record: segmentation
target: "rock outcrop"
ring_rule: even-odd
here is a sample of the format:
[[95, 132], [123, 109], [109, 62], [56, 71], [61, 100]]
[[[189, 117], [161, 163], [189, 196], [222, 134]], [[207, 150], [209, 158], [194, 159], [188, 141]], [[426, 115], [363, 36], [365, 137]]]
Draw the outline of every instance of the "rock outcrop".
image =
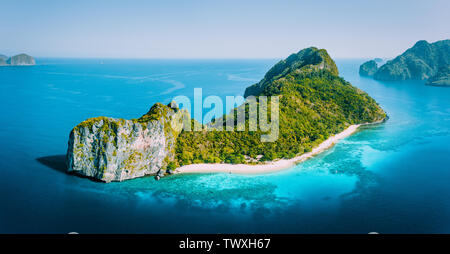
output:
[[71, 131], [68, 146], [67, 157], [68, 171], [105, 182], [118, 181], [149, 175], [163, 176], [166, 172], [170, 161], [174, 159], [176, 138], [183, 128], [183, 119], [189, 119], [188, 111], [178, 109], [174, 103], [169, 104], [171, 107], [156, 103], [149, 112], [138, 119], [129, 120], [104, 117], [91, 118], [79, 124]]
[[375, 60], [371, 60], [364, 63], [360, 66], [359, 73], [362, 76], [366, 76], [370, 77], [374, 75], [378, 69], [377, 63]]

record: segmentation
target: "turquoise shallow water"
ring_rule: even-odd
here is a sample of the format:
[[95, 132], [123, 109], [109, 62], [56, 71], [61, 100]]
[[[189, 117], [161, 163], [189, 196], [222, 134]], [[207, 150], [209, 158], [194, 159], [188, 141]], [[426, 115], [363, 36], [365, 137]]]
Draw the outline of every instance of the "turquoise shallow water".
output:
[[245, 88], [261, 78], [277, 60], [109, 60], [83, 59], [38, 59], [39, 65], [32, 67], [0, 67], [0, 203], [0, 233], [64, 233], [72, 231], [83, 233], [171, 233], [245, 232], [290, 233], [366, 233], [372, 231], [384, 233], [450, 233], [450, 89], [426, 86], [421, 82], [386, 83], [359, 77], [357, 73], [359, 65], [364, 59], [338, 60], [337, 64], [343, 77], [375, 98], [391, 117], [386, 123], [363, 128], [353, 135], [343, 140], [331, 149], [291, 169], [265, 175], [195, 174], [166, 177], [157, 182], [150, 177], [118, 183], [103, 184], [64, 173], [64, 158], [70, 129], [84, 119], [100, 115], [125, 118], [135, 118], [143, 114], [156, 102], [168, 103], [177, 94], [192, 96], [194, 87], [203, 87], [203, 95], [242, 95]]

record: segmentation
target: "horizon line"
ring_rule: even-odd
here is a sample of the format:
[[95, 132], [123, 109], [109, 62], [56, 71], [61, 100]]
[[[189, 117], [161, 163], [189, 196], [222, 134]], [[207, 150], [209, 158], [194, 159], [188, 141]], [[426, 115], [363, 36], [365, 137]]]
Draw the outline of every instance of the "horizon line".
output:
[[[280, 60], [288, 58], [286, 57], [247, 57], [249, 58], [243, 57], [109, 57], [91, 56], [87, 57], [77, 56], [37, 56], [29, 55], [36, 59], [81, 59], [104, 60], [274, 60], [278, 59]], [[332, 57], [332, 59], [372, 59], [376, 58], [387, 59], [392, 59], [396, 57], [381, 57], [377, 56], [375, 57]]]

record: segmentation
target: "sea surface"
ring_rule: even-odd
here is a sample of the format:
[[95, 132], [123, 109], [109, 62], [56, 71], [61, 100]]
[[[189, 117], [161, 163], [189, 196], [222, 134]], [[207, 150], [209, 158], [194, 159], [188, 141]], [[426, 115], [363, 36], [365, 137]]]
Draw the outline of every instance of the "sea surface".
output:
[[90, 117], [105, 116], [120, 118], [136, 118], [147, 112], [155, 102], [168, 103], [174, 96], [181, 95], [192, 97], [194, 87], [203, 87], [203, 95], [242, 95], [246, 87], [260, 80], [277, 59], [259, 60], [159, 60], [37, 59], [38, 65], [30, 67], [0, 67], [0, 233], [165, 233], [366, 233], [374, 231], [381, 233], [450, 233], [450, 88], [425, 86], [423, 82], [380, 82], [358, 76], [358, 67], [365, 59], [338, 59], [337, 63], [341, 76], [368, 93], [380, 103], [390, 117], [386, 123], [362, 128], [327, 151], [297, 166], [280, 172], [262, 175], [204, 174], [175, 175], [156, 181], [151, 177], [106, 184], [71, 175], [65, 174], [65, 157], [69, 133], [76, 124]]

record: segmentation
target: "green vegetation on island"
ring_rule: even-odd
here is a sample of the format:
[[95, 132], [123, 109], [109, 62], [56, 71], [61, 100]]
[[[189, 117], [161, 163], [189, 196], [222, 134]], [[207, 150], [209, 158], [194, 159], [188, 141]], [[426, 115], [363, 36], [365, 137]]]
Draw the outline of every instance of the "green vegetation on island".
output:
[[198, 132], [182, 131], [177, 139], [176, 150], [177, 160], [175, 166], [196, 163], [254, 163], [258, 161], [268, 161], [281, 158], [291, 158], [309, 151], [332, 135], [340, 132], [350, 125], [380, 121], [386, 117], [385, 113], [374, 100], [364, 92], [353, 86], [338, 75], [337, 67], [325, 50], [311, 47], [290, 56], [285, 60], [281, 61], [268, 71], [262, 81], [246, 89], [245, 96], [280, 96], [279, 117], [279, 138], [274, 142], [261, 142], [261, 135], [265, 133], [258, 131], [249, 131], [247, 127], [245, 131], [216, 131], [206, 130]]
[[246, 88], [244, 96], [245, 97], [252, 95], [256, 96], [260, 94], [266, 86], [267, 86], [272, 82], [278, 79], [280, 79], [289, 74], [303, 72], [311, 72], [315, 70], [326, 69], [334, 75], [338, 76], [338, 71], [337, 67], [335, 63], [328, 54], [325, 49], [318, 49], [314, 47], [310, 47], [302, 50], [295, 54], [291, 54], [288, 58], [280, 61], [269, 70], [261, 81], [247, 88]]

